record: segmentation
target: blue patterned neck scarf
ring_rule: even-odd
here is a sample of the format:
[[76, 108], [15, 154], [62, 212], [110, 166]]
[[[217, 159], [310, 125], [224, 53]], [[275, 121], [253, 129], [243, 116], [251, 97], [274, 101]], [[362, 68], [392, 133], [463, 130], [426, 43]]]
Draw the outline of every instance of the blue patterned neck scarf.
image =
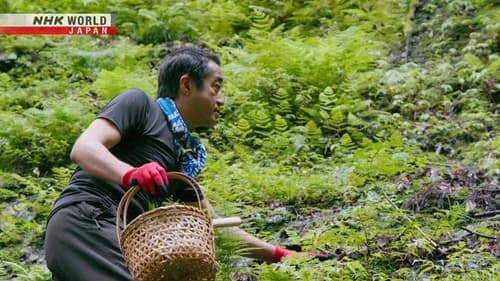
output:
[[187, 127], [177, 109], [173, 100], [168, 97], [158, 98], [157, 102], [166, 117], [168, 121], [168, 125], [173, 134], [176, 151], [178, 159], [180, 160], [182, 172], [192, 177], [194, 177], [200, 172], [204, 165], [206, 160], [206, 150], [199, 138], [195, 137], [189, 132]]

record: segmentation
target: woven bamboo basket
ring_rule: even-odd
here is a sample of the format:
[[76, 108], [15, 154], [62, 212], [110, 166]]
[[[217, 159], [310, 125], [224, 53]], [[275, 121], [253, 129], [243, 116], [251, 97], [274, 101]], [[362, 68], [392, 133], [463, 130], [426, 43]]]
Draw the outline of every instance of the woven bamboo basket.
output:
[[[194, 179], [181, 173], [168, 172], [169, 179], [177, 179], [188, 183], [197, 193], [199, 208], [183, 205], [176, 205], [156, 208], [140, 215], [127, 225], [127, 210], [131, 200], [140, 188], [136, 186], [127, 191], [119, 203], [116, 220], [116, 231], [122, 254], [135, 281], [215, 281], [216, 270], [214, 246], [214, 233], [212, 219], [202, 209], [200, 197], [201, 189]], [[119, 227], [123, 219], [123, 231]]]

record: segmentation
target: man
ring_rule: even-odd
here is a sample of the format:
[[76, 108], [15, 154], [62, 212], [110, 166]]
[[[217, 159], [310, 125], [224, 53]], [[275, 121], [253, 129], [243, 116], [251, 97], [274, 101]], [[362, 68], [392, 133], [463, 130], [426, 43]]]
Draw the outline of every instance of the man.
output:
[[[199, 139], [188, 133], [196, 128], [211, 128], [217, 123], [224, 100], [221, 90], [223, 83], [219, 57], [214, 53], [194, 47], [181, 47], [167, 55], [160, 67], [158, 79], [158, 100], [154, 101], [141, 91], [136, 89], [126, 90], [108, 103], [76, 141], [71, 152], [71, 159], [79, 165], [69, 183], [54, 204], [47, 225], [45, 247], [47, 264], [53, 275], [53, 280], [132, 280], [120, 251], [115, 231], [116, 207], [125, 191], [131, 186], [138, 184], [142, 190], [132, 201], [129, 211], [133, 218], [146, 210], [150, 201], [160, 202], [167, 198], [188, 202], [197, 201], [192, 189], [169, 183], [166, 171], [180, 171], [194, 177], [199, 173], [205, 163], [206, 155], [205, 149]], [[247, 256], [270, 262], [279, 261], [283, 256], [293, 253], [262, 241], [237, 228], [231, 229], [243, 239], [250, 250]], [[204, 206], [209, 207], [208, 201], [203, 199]]]

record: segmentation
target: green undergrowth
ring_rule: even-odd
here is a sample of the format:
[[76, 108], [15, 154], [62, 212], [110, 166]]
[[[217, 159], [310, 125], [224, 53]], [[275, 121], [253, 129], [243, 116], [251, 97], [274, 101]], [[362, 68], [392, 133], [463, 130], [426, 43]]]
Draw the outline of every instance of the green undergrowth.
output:
[[474, 0], [391, 1], [305, 1], [227, 1], [59, 1], [57, 5], [46, 1], [0, 1], [0, 12], [54, 13], [59, 12], [115, 12], [118, 36], [0, 36], [0, 275], [1, 280], [51, 280], [43, 258], [44, 225], [51, 205], [68, 180], [74, 167], [69, 158], [70, 146], [108, 100], [126, 88], [136, 87], [155, 97], [158, 62], [172, 44], [189, 43], [210, 48], [222, 54], [225, 102], [220, 123], [210, 132], [199, 132], [210, 154], [199, 179], [219, 216], [241, 216], [243, 229], [273, 244], [309, 251], [328, 251], [334, 258], [323, 262], [305, 257], [290, 257], [278, 264], [266, 264], [240, 257], [247, 250], [225, 232], [216, 230], [217, 281], [337, 280], [500, 280], [499, 163], [500, 32], [500, 7], [498, 1]]

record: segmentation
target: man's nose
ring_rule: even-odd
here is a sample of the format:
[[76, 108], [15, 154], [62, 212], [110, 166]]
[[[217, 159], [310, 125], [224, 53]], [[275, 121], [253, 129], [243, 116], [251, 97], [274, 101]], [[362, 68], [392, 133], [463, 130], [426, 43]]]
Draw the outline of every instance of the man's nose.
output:
[[224, 94], [223, 96], [222, 92], [218, 92], [220, 93], [216, 96], [216, 103], [219, 105], [223, 105], [224, 103]]

